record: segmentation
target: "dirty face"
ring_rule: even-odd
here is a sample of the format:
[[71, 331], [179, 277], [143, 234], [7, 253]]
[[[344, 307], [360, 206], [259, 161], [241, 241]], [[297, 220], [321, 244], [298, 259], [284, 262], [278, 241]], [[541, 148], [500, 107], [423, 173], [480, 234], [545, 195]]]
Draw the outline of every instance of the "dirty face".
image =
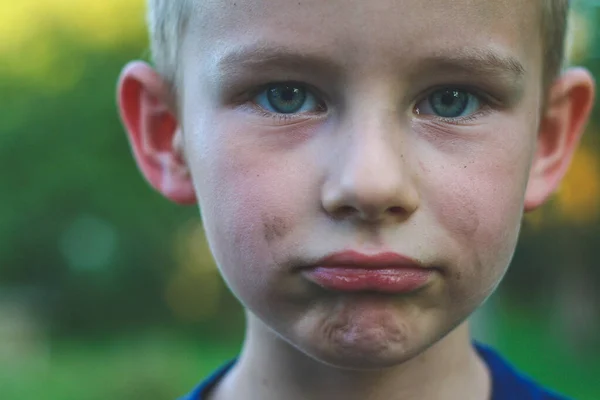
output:
[[[536, 2], [469, 0], [398, 1], [388, 0], [280, 0], [214, 0], [197, 7], [182, 46], [180, 109], [185, 151], [213, 253], [227, 284], [251, 314], [302, 351], [324, 362], [345, 367], [379, 367], [398, 363], [422, 351], [466, 319], [492, 292], [507, 269], [516, 245], [539, 119], [541, 48], [538, 38]], [[425, 285], [409, 293], [343, 292], [325, 289], [307, 278], [302, 269], [330, 254], [348, 250], [369, 254], [392, 252], [404, 255], [433, 271]]]

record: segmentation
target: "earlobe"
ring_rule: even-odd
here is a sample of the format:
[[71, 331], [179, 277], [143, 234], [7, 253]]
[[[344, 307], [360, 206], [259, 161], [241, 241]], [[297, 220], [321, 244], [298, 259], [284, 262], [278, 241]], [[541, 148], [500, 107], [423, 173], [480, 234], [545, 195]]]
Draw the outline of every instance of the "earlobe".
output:
[[536, 150], [531, 167], [528, 185], [525, 196], [525, 212], [532, 211], [541, 206], [558, 187], [566, 173], [585, 129], [592, 108], [594, 97], [594, 80], [586, 69], [574, 68], [566, 71], [553, 85], [549, 90], [548, 99], [548, 104], [542, 115], [537, 139]]
[[162, 78], [148, 64], [141, 62], [134, 62], [127, 65], [124, 69], [119, 80], [117, 101], [121, 118], [129, 139], [137, 165], [150, 185], [169, 199], [180, 204], [192, 204], [197, 203], [191, 178], [182, 151], [182, 133], [173, 112], [170, 90]]

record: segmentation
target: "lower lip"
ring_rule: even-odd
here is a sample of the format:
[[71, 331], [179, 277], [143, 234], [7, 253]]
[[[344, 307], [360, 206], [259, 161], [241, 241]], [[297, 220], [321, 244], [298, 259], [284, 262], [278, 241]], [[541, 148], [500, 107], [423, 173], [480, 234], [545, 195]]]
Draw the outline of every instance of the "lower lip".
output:
[[368, 291], [394, 294], [413, 292], [427, 284], [431, 277], [433, 271], [420, 268], [400, 268], [378, 269], [355, 268], [341, 267], [317, 267], [312, 269], [304, 271], [305, 277], [311, 281], [324, 288], [330, 290], [344, 292], [355, 292]]

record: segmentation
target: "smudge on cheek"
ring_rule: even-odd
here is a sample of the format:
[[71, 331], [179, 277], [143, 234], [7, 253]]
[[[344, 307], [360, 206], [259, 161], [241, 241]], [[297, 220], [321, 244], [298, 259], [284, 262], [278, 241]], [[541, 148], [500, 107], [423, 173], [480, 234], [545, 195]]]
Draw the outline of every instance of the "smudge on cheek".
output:
[[220, 196], [211, 201], [211, 217], [218, 233], [215, 238], [219, 243], [219, 257], [227, 261], [223, 263], [230, 273], [243, 274], [238, 270], [242, 264], [247, 273], [257, 276], [261, 275], [263, 282], [268, 271], [276, 271], [286, 249], [286, 243], [294, 227], [294, 213], [287, 200], [277, 186], [269, 186], [269, 182], [276, 181], [266, 174], [259, 177], [251, 173], [242, 177], [238, 175], [227, 178], [227, 184], [214, 192], [224, 192], [225, 196]]
[[267, 243], [270, 243], [277, 239], [280, 239], [286, 236], [286, 233], [290, 230], [289, 225], [283, 217], [277, 216], [270, 216], [264, 213], [263, 214], [262, 219], [263, 223], [262, 223], [264, 232], [263, 236]]

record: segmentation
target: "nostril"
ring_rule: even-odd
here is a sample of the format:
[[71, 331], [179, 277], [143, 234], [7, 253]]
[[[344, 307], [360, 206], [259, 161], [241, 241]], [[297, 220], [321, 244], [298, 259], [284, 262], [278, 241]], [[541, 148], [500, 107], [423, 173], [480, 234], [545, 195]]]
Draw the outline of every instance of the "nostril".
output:
[[389, 213], [395, 215], [403, 215], [405, 212], [404, 208], [396, 206], [394, 207], [390, 207], [388, 210]]
[[355, 212], [356, 214], [356, 209], [351, 206], [343, 206], [338, 209], [336, 214], [341, 218], [347, 217], [353, 215]]

